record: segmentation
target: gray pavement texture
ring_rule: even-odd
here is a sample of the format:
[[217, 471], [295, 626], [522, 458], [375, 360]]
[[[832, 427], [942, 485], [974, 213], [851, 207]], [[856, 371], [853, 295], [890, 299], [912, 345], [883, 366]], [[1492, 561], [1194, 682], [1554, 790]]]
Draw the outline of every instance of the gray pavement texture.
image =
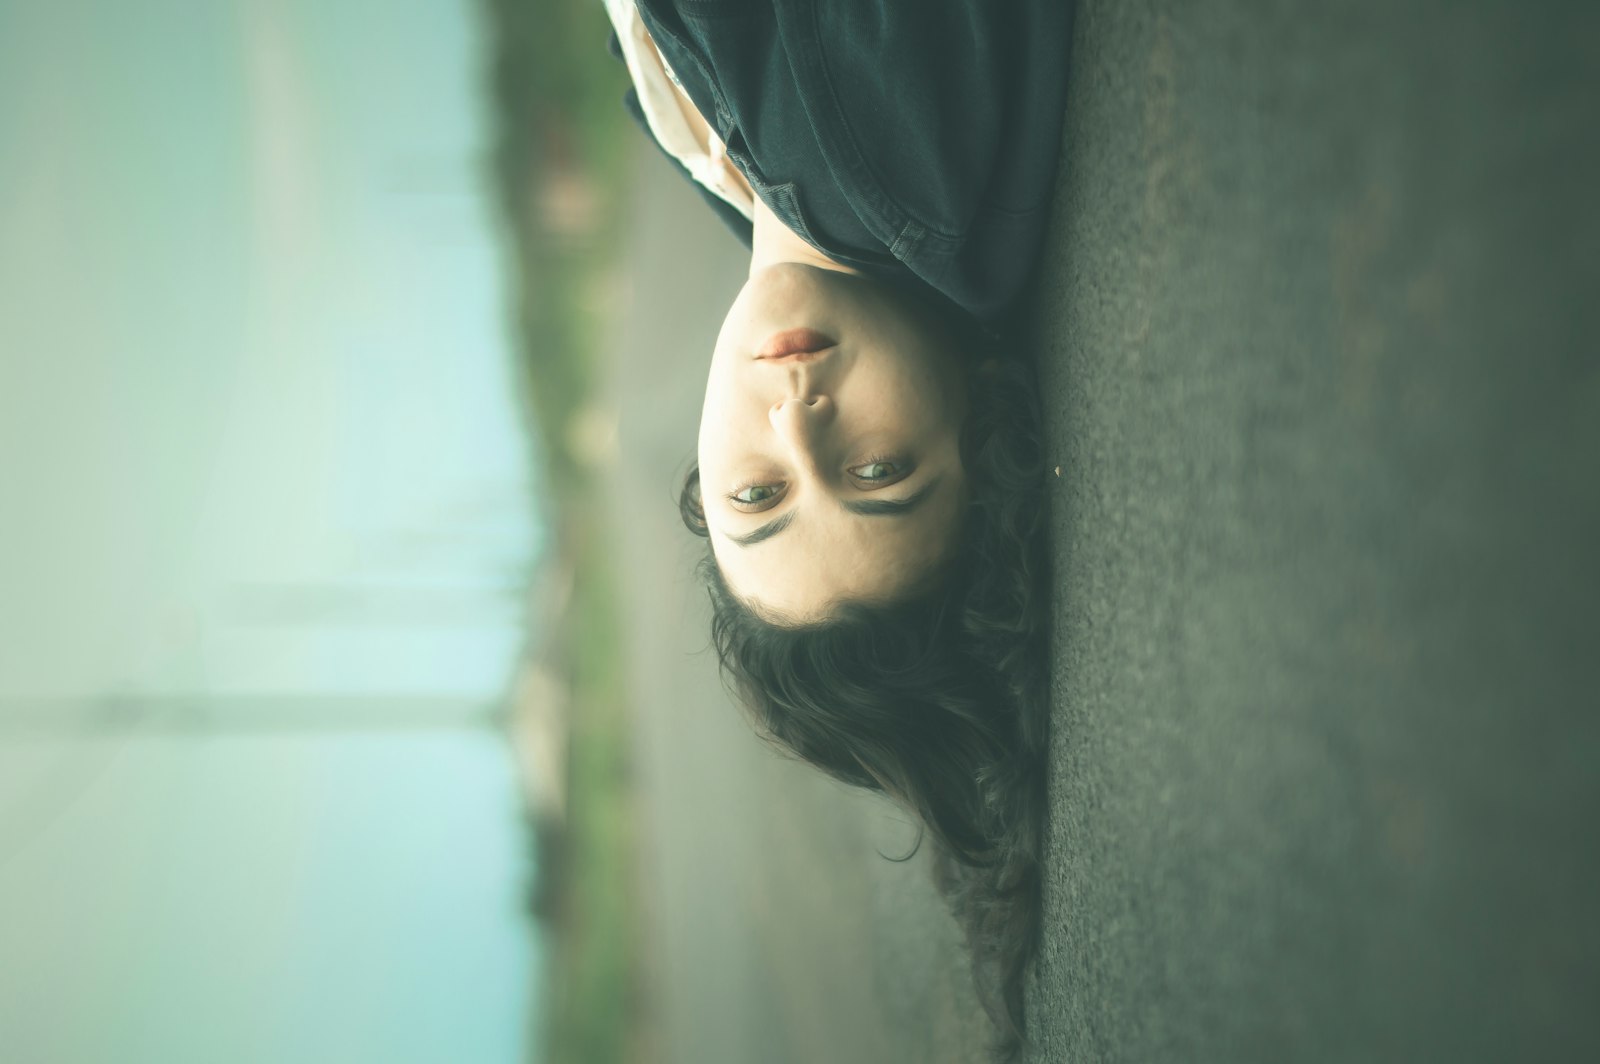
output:
[[[1600, 381], [1594, 131], [1600, 95], [1600, 5], [1448, 3], [1238, 4], [1085, 1], [1079, 5], [1063, 169], [1032, 322], [1054, 464], [1054, 740], [1042, 955], [1029, 995], [1034, 1061], [1567, 1061], [1600, 1059], [1600, 846], [1600, 646]], [[700, 546], [677, 526], [672, 499], [692, 450], [707, 351], [744, 268], [739, 250], [660, 161], [643, 148], [629, 265], [619, 290], [612, 395], [620, 421], [615, 548], [627, 595], [646, 933], [641, 978], [646, 1060], [708, 1063], [979, 1061], [985, 1036], [955, 932], [920, 859], [892, 864], [913, 833], [893, 811], [762, 748], [721, 689], [707, 645], [705, 603], [690, 570]]]
[[1079, 5], [1064, 161], [1035, 320], [1055, 482], [1054, 742], [1043, 955], [1029, 999], [1036, 1061], [1600, 1061], [1600, 698], [1600, 392], [1596, 124], [1600, 109], [1600, 6], [1589, 4], [1088, 2]]

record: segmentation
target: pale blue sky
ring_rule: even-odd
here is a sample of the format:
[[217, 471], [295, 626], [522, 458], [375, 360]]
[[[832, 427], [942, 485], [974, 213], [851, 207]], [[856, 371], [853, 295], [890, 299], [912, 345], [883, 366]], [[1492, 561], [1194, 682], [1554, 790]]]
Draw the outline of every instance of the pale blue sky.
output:
[[[0, 39], [0, 406], [0, 498], [11, 503], [0, 575], [27, 606], [4, 611], [0, 644], [32, 651], [0, 663], [0, 690], [71, 693], [103, 689], [420, 691], [487, 698], [499, 691], [493, 665], [514, 648], [495, 606], [516, 617], [535, 535], [525, 444], [511, 401], [502, 282], [484, 189], [479, 47], [465, 0], [405, 5], [261, 1], [122, 4], [104, 0], [89, 4], [10, 3]], [[407, 591], [414, 599], [480, 597], [485, 621], [422, 632], [352, 622], [365, 595]], [[263, 623], [262, 586], [297, 624]]]
[[[536, 480], [512, 395], [504, 280], [485, 178], [484, 54], [470, 0], [391, 4], [294, 0], [0, 0], [0, 956], [34, 961], [0, 965], [0, 1042], [54, 1047], [62, 1064], [98, 1060], [121, 1037], [119, 1061], [519, 1061], [532, 976], [532, 935], [518, 909], [527, 872], [516, 782], [500, 740], [475, 731], [385, 732], [385, 705], [424, 699], [465, 721], [502, 698], [523, 642], [527, 580], [541, 545]], [[218, 736], [7, 737], [7, 712], [60, 712], [64, 730], [107, 695], [199, 699]], [[229, 706], [282, 704], [331, 706], [333, 732], [227, 735]]]

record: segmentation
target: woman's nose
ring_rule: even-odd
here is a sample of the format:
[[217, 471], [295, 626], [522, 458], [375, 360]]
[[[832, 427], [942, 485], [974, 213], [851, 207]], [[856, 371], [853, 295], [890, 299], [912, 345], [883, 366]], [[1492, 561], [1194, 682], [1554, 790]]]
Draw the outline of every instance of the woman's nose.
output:
[[769, 418], [776, 432], [792, 449], [808, 455], [815, 442], [817, 432], [826, 426], [834, 417], [834, 408], [830, 399], [822, 394], [785, 399], [775, 404], [769, 410]]

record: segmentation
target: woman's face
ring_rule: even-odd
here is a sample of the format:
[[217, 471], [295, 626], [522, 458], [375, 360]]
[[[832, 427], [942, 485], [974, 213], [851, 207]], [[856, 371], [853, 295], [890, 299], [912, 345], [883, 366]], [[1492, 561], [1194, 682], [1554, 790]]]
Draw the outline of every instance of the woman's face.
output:
[[889, 289], [853, 274], [786, 262], [753, 273], [728, 312], [713, 353], [698, 442], [701, 495], [711, 546], [724, 579], [735, 594], [768, 616], [799, 623], [820, 619], [837, 603], [886, 601], [905, 591], [950, 554], [967, 495], [959, 447], [966, 391], [951, 342]]

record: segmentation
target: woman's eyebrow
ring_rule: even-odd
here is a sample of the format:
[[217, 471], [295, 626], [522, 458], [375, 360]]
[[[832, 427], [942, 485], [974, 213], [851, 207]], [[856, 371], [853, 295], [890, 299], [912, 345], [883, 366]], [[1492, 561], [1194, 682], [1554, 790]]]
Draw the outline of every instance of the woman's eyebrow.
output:
[[[901, 516], [911, 513], [925, 501], [939, 486], [941, 478], [935, 477], [913, 494], [902, 500], [874, 500], [846, 501], [841, 504], [847, 511], [864, 516]], [[784, 531], [793, 521], [797, 511], [792, 509], [787, 513], [747, 534], [738, 536], [728, 535], [727, 539], [741, 548], [755, 545], [773, 537]]]

